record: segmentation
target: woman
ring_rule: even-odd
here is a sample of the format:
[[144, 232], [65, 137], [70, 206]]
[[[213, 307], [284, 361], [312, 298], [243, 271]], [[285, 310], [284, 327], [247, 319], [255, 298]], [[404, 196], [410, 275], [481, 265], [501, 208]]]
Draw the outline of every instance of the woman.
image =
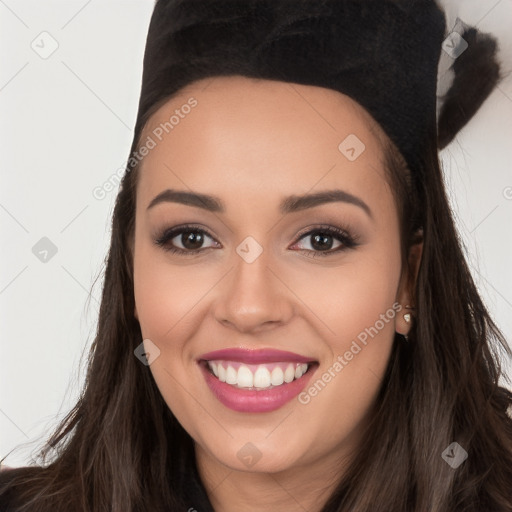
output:
[[[493, 40], [468, 28], [462, 36], [470, 48], [454, 60], [456, 79], [436, 117], [436, 87], [438, 63], [446, 28], [443, 14], [432, 1], [169, 1], [157, 1], [148, 32], [140, 103], [132, 150], [116, 204], [97, 335], [92, 348], [85, 388], [77, 405], [50, 439], [44, 455], [55, 453], [46, 466], [10, 469], [1, 473], [0, 496], [7, 511], [291, 511], [512, 511], [512, 418], [508, 415], [512, 394], [500, 385], [499, 350], [512, 354], [477, 293], [458, 241], [443, 184], [438, 153], [473, 114], [499, 79]], [[460, 78], [469, 70], [472, 80]]]

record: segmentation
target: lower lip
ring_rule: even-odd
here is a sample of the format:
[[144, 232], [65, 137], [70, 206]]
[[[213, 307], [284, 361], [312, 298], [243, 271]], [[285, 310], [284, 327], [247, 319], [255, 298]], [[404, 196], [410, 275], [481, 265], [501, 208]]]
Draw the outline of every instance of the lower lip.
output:
[[259, 391], [240, 388], [222, 382], [209, 371], [203, 361], [199, 365], [205, 378], [206, 382], [210, 389], [220, 402], [227, 407], [238, 412], [248, 412], [253, 413], [270, 412], [279, 409], [294, 398], [304, 389], [317, 367], [310, 367], [308, 371], [300, 378], [273, 388]]

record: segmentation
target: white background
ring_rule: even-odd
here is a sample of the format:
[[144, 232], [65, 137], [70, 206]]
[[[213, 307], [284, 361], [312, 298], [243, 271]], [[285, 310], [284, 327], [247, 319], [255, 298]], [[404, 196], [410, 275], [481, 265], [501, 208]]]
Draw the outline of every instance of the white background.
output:
[[[0, 114], [1, 166], [0, 210], [1, 253], [0, 265], [0, 459], [21, 443], [26, 445], [9, 455], [5, 463], [11, 466], [27, 464], [49, 428], [70, 409], [76, 398], [84, 377], [80, 358], [94, 337], [105, 258], [109, 244], [111, 215], [117, 188], [100, 201], [91, 194], [123, 165], [129, 153], [138, 102], [145, 37], [154, 2], [147, 0], [116, 1], [112, 0], [53, 1], [0, 0]], [[489, 308], [509, 341], [512, 337], [512, 129], [512, 76], [503, 81], [471, 122], [442, 154], [447, 182], [459, 228], [477, 282]], [[444, 3], [448, 9], [448, 25], [452, 27], [456, 16], [499, 38], [505, 70], [512, 70], [512, 0], [468, 0]], [[40, 262], [31, 249], [42, 237], [48, 237], [59, 251], [47, 263]], [[59, 48], [45, 60], [30, 47], [41, 43], [43, 36], [47, 50], [54, 38]]]

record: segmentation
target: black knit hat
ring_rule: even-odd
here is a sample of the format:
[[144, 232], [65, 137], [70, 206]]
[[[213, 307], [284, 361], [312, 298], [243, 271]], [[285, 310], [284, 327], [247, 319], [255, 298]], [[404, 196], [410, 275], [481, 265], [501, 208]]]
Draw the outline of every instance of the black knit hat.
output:
[[[224, 75], [237, 75], [319, 86], [336, 90], [349, 96], [363, 106], [381, 126], [400, 151], [414, 174], [420, 172], [422, 157], [430, 139], [437, 136], [436, 93], [439, 60], [443, 42], [447, 34], [444, 14], [433, 0], [157, 0], [149, 28], [143, 66], [143, 77], [136, 131], [136, 138], [151, 114], [166, 100], [184, 86], [198, 79]], [[442, 145], [446, 145], [477, 109], [495, 85], [499, 68], [493, 59], [496, 46], [491, 38], [477, 38], [475, 29], [459, 34], [473, 37], [471, 50], [454, 59], [460, 59], [457, 73], [471, 67], [471, 58], [491, 45], [491, 59], [481, 65], [488, 67], [485, 74], [487, 87], [478, 82], [462, 84], [454, 80], [455, 88], [471, 88], [469, 95], [457, 90], [450, 91], [439, 118], [448, 110], [452, 129], [444, 129]], [[471, 69], [475, 75], [481, 75], [481, 69]]]

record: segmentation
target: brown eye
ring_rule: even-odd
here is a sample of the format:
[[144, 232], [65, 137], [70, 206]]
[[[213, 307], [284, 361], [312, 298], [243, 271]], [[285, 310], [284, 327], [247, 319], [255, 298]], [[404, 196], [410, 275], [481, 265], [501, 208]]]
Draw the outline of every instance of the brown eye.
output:
[[[354, 236], [350, 235], [347, 231], [331, 226], [327, 226], [314, 229], [302, 235], [297, 243], [291, 248], [295, 248], [298, 245], [306, 245], [306, 247], [298, 247], [299, 250], [313, 257], [320, 256], [325, 256], [335, 254], [347, 249], [356, 247], [358, 245]], [[303, 240], [307, 241], [307, 243], [299, 242]]]
[[322, 251], [331, 249], [333, 245], [334, 241], [334, 237], [331, 235], [317, 234], [312, 236], [311, 237], [311, 245], [314, 250], [318, 250]]
[[[202, 251], [220, 245], [205, 230], [192, 226], [183, 226], [164, 231], [165, 232], [154, 242], [165, 250], [174, 253], [189, 255], [196, 254]], [[203, 246], [209, 239], [212, 240], [213, 244], [208, 247]]]
[[181, 234], [181, 238], [179, 234], [178, 237], [183, 247], [190, 250], [194, 250], [199, 249], [204, 242], [204, 234], [200, 232], [196, 231], [186, 231]]

